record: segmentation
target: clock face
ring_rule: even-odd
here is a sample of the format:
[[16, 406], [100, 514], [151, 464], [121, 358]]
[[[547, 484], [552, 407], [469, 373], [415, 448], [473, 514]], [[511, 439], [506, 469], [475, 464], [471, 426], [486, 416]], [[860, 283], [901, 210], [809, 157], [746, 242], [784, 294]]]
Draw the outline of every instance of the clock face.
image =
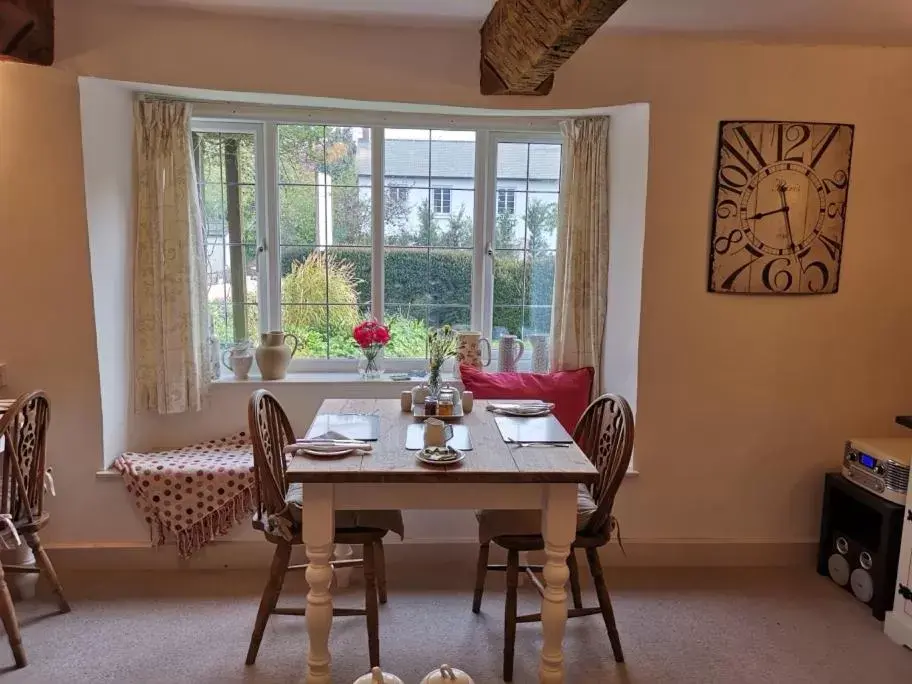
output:
[[854, 127], [850, 125], [784, 122], [722, 122], [720, 129], [710, 259], [709, 290], [713, 292], [785, 294], [822, 294], [837, 292], [843, 239]]

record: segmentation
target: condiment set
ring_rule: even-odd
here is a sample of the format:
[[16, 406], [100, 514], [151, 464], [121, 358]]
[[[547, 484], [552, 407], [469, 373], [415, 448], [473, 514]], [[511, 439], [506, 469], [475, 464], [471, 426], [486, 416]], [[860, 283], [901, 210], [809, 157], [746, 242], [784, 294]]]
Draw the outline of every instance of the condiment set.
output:
[[402, 391], [400, 397], [401, 408], [403, 412], [410, 412], [422, 406], [422, 412], [415, 411], [416, 415], [427, 417], [436, 416], [447, 418], [457, 417], [464, 413], [471, 413], [474, 403], [474, 397], [472, 392], [467, 390], [461, 393], [457, 388], [449, 385], [443, 387], [436, 396], [431, 393], [427, 385], [419, 385], [409, 390]]

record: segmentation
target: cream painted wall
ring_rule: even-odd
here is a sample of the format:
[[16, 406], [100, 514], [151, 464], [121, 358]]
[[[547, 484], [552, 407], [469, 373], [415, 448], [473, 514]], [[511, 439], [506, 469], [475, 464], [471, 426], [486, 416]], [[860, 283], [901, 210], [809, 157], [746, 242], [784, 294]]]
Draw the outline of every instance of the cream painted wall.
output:
[[72, 75], [56, 70], [0, 62], [0, 293], [0, 353], [8, 362], [9, 386], [2, 391], [11, 396], [41, 387], [51, 396], [51, 430], [48, 443], [59, 494], [47, 503], [55, 522], [42, 535], [47, 541], [101, 539], [119, 535], [117, 522], [125, 520], [133, 535], [143, 531], [126, 513], [128, 503], [124, 493], [98, 489], [94, 473], [100, 464], [102, 437], [101, 408], [82, 171], [82, 156], [78, 92]]
[[[11, 224], [31, 229], [12, 236], [12, 270], [0, 275], [4, 286], [45, 267], [48, 257], [37, 258], [34, 240], [59, 248], [33, 296], [14, 306], [27, 325], [0, 333], [0, 352], [9, 359], [11, 381], [17, 389], [45, 383], [55, 396], [55, 461], [61, 462], [69, 515], [51, 528], [58, 541], [75, 544], [88, 541], [129, 542], [146, 538], [118, 484], [90, 479], [101, 460], [97, 365], [95, 359], [75, 85], [76, 74], [144, 82], [378, 100], [480, 106], [590, 107], [647, 101], [650, 105], [650, 150], [638, 376], [637, 466], [642, 475], [622, 488], [618, 507], [626, 537], [645, 540], [812, 540], [816, 532], [822, 471], [837, 464], [843, 439], [850, 435], [892, 433], [892, 415], [912, 408], [912, 325], [909, 321], [912, 237], [904, 207], [912, 167], [906, 127], [912, 116], [912, 51], [905, 49], [773, 46], [651, 38], [594, 39], [561, 70], [553, 94], [540, 100], [482, 99], [477, 90], [477, 37], [474, 32], [316, 26], [279, 21], [220, 18], [152, 10], [139, 12], [73, 1], [59, 6], [59, 66], [44, 72], [11, 66], [2, 93], [0, 120], [17, 131], [13, 157], [5, 146], [3, 171], [20, 195]], [[796, 299], [726, 297], [705, 293], [708, 227], [717, 121], [738, 117], [851, 122], [857, 125], [841, 291], [837, 296]], [[213, 397], [213, 408], [198, 417], [138, 420], [136, 438], [200, 435], [243, 423], [243, 394], [233, 389]], [[312, 390], [287, 390], [303, 412], [317, 399]], [[55, 202], [39, 202], [48, 186], [55, 189]], [[59, 340], [60, 321], [66, 321], [66, 343]]]

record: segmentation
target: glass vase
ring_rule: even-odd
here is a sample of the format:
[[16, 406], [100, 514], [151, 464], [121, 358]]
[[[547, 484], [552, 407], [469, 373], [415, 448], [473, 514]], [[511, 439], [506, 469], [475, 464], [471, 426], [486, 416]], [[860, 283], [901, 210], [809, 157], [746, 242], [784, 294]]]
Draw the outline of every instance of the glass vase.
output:
[[441, 388], [441, 369], [440, 365], [430, 365], [429, 368], [428, 385], [429, 395], [438, 399]]
[[358, 362], [358, 371], [361, 378], [365, 380], [378, 380], [382, 377], [383, 369], [383, 359], [382, 346], [376, 345], [373, 347], [362, 349], [362, 353]]

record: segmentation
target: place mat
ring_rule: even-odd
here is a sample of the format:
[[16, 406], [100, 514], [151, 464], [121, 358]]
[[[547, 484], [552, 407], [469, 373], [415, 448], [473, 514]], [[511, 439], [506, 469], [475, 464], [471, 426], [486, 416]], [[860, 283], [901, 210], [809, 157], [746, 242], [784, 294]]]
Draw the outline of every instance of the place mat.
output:
[[348, 439], [366, 441], [378, 441], [380, 432], [380, 416], [371, 414], [318, 414], [306, 434], [306, 439], [312, 439], [330, 432], [338, 433]]
[[553, 414], [540, 417], [518, 417], [495, 415], [494, 420], [505, 442], [542, 443], [570, 444], [574, 441]]
[[[462, 451], [469, 451], [473, 449], [468, 427], [464, 425], [452, 425], [453, 431], [453, 437], [447, 443], [447, 445]], [[424, 427], [423, 423], [409, 424], [407, 430], [405, 449], [409, 450], [420, 450], [424, 448]]]

